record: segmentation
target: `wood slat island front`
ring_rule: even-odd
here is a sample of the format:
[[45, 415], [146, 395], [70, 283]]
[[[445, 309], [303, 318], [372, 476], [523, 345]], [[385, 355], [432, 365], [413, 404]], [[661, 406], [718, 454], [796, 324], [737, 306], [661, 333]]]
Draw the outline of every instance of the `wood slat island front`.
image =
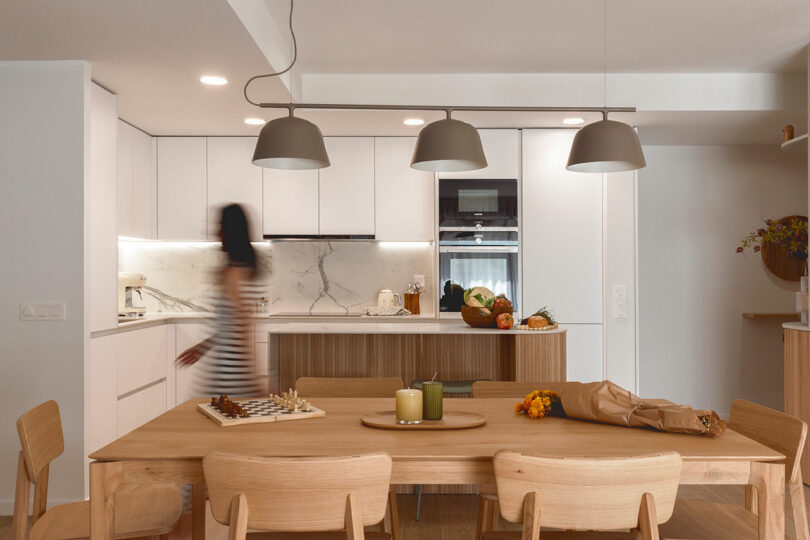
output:
[[375, 323], [346, 321], [333, 323], [293, 323], [274, 326], [268, 337], [271, 391], [276, 380], [279, 391], [292, 387], [299, 377], [400, 377], [407, 385], [416, 378], [431, 378], [437, 370], [441, 380], [463, 380], [482, 379], [516, 381], [566, 381], [566, 333], [564, 329], [545, 332], [470, 328], [461, 321], [421, 323]]

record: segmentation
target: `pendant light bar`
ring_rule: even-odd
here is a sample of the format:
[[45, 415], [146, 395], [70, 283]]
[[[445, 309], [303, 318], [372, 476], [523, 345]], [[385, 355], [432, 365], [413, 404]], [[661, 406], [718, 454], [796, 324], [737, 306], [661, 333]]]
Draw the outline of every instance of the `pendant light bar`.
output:
[[617, 112], [636, 112], [636, 107], [550, 107], [528, 106], [468, 106], [464, 105], [454, 106], [424, 105], [342, 104], [306, 103], [260, 103], [258, 107], [270, 109], [287, 109], [291, 111], [299, 109], [364, 110], [382, 110], [431, 111], [458, 112], [597, 112], [602, 113], [604, 119], [608, 113]]

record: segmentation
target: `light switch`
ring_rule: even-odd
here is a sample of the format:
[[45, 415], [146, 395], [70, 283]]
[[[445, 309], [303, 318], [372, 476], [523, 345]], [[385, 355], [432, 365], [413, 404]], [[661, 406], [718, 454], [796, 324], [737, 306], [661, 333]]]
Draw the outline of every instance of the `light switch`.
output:
[[623, 285], [615, 285], [613, 288], [613, 294], [612, 311], [613, 318], [627, 318], [627, 287]]
[[65, 320], [65, 302], [33, 303], [20, 303], [20, 320], [36, 320], [40, 321]]

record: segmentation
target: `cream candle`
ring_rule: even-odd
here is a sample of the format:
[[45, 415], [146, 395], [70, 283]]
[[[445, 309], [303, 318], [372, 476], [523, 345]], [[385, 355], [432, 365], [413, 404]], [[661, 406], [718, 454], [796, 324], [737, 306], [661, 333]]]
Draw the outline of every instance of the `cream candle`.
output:
[[418, 424], [422, 422], [423, 402], [422, 390], [408, 388], [396, 390], [396, 422], [400, 424]]

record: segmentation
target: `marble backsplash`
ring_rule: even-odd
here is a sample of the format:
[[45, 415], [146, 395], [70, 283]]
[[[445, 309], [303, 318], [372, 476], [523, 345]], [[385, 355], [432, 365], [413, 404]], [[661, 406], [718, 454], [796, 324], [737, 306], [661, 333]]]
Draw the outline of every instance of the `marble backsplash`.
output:
[[[387, 288], [401, 294], [414, 279], [414, 275], [424, 275], [427, 285], [420, 302], [422, 314], [434, 312], [434, 247], [429, 244], [399, 244], [389, 245], [372, 242], [279, 242], [275, 243], [255, 243], [259, 267], [259, 280], [264, 286], [267, 303], [266, 311], [270, 314], [337, 315], [360, 314], [365, 307], [376, 305], [377, 291]], [[148, 312], [189, 312], [210, 310], [215, 272], [225, 259], [218, 244], [202, 242], [151, 242], [119, 241], [119, 271], [142, 272], [148, 277], [143, 296]]]

